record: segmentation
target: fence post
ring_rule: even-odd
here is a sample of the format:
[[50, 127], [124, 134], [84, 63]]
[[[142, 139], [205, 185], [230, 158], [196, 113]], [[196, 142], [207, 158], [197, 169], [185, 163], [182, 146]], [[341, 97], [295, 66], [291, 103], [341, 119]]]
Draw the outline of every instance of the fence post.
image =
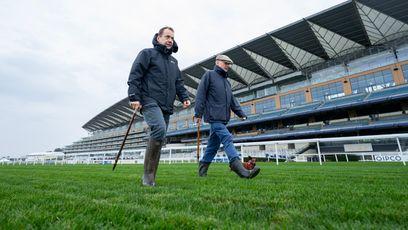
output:
[[200, 145], [200, 151], [201, 155], [199, 159], [201, 158], [201, 160], [204, 154], [204, 146]]
[[406, 166], [406, 163], [404, 159], [402, 150], [400, 142], [398, 137], [396, 137], [397, 142], [401, 158], [402, 161], [404, 166]]
[[244, 163], [244, 156], [245, 158], [244, 154], [245, 150], [244, 152], [244, 145], [241, 145], [241, 162]]
[[319, 141], [315, 142], [317, 143], [317, 148], [318, 152], [319, 160], [320, 165], [322, 165], [321, 154], [320, 150], [320, 146]]
[[170, 148], [169, 155], [169, 164], [171, 164], [172, 150], [172, 148]]

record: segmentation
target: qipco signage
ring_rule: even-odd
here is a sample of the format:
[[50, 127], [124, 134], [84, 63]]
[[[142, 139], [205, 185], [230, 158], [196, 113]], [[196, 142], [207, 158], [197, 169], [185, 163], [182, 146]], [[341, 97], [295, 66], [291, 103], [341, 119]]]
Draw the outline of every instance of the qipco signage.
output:
[[375, 161], [380, 162], [401, 162], [402, 160], [401, 156], [399, 155], [379, 155], [375, 156]]

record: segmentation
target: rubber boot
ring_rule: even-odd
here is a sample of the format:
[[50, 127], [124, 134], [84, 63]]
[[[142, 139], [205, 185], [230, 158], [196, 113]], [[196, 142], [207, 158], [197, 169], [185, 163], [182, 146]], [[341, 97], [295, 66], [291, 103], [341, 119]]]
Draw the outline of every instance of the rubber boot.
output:
[[251, 170], [249, 170], [245, 169], [240, 160], [241, 159], [235, 159], [234, 161], [230, 163], [230, 167], [236, 174], [242, 178], [245, 178], [250, 179], [256, 177], [260, 171], [260, 167], [256, 166]]
[[162, 141], [158, 141], [151, 138], [148, 141], [144, 159], [144, 174], [142, 180], [142, 185], [147, 186], [155, 186], [155, 178], [159, 162], [160, 157], [161, 149], [163, 143]]
[[199, 164], [198, 175], [201, 177], [206, 177], [207, 175], [207, 173], [210, 163], [200, 162]]

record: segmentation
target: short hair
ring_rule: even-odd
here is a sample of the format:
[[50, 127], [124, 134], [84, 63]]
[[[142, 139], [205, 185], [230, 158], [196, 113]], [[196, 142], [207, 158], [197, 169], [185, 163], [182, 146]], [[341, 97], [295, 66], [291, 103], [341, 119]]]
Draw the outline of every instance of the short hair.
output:
[[168, 29], [172, 31], [174, 34], [174, 29], [173, 28], [169, 26], [164, 26], [166, 27], [163, 27], [159, 30], [158, 35], [161, 36], [163, 34], [164, 30]]

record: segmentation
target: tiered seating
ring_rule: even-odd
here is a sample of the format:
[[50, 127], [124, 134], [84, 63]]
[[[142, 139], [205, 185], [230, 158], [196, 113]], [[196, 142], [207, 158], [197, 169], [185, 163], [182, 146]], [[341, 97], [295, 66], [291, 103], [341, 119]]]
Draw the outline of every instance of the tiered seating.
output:
[[365, 94], [359, 94], [355, 95], [345, 96], [343, 97], [326, 101], [320, 106], [316, 109], [320, 111], [323, 110], [330, 110], [340, 108], [348, 107], [354, 104], [361, 103], [367, 95]]
[[366, 126], [369, 124], [369, 119], [360, 119], [362, 120], [347, 121], [343, 122], [339, 122], [327, 125], [326, 125], [321, 129], [325, 130], [329, 129], [342, 130], [353, 128], [351, 129], [357, 129], [361, 127]]
[[408, 84], [404, 84], [406, 85], [397, 86], [381, 90], [370, 93], [370, 94], [366, 99], [366, 101], [379, 100], [377, 99], [384, 100], [396, 98], [403, 97], [408, 97]]
[[316, 103], [311, 103], [304, 105], [299, 106], [291, 108], [285, 113], [284, 112], [283, 116], [296, 115], [304, 114], [309, 113], [313, 113], [316, 108], [322, 103], [320, 102], [314, 102]]
[[389, 117], [385, 117], [380, 119], [379, 120], [372, 123], [374, 125], [379, 128], [380, 127], [388, 126], [397, 127], [404, 127], [408, 126], [408, 115], [404, 114], [402, 115]]

